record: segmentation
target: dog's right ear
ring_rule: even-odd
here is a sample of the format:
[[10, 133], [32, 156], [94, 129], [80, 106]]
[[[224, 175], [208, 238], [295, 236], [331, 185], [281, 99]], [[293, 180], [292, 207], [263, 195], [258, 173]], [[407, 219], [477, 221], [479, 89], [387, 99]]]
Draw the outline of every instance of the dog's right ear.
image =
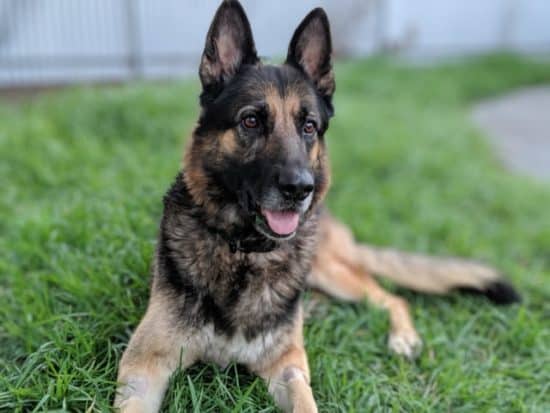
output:
[[205, 47], [201, 60], [199, 74], [204, 92], [210, 92], [218, 90], [245, 64], [255, 64], [259, 61], [256, 51], [250, 25], [243, 8], [237, 0], [225, 0], [219, 7], [212, 22], [207, 35]]

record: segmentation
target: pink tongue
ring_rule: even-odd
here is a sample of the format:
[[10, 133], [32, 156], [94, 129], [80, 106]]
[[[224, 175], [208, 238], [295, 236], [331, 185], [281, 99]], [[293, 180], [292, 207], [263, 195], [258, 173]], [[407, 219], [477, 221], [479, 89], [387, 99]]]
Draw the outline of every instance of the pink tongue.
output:
[[299, 219], [299, 215], [297, 212], [279, 211], [275, 211], [263, 210], [263, 214], [264, 214], [267, 220], [269, 226], [272, 231], [277, 234], [282, 235], [287, 235], [293, 233], [296, 229], [298, 225]]

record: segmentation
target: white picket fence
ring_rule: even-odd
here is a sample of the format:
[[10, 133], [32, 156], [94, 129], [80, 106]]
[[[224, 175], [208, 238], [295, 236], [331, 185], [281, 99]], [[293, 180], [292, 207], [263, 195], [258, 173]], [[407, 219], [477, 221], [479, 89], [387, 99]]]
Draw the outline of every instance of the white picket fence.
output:
[[[140, 77], [153, 78], [178, 76], [195, 72], [207, 28], [219, 0], [0, 0], [0, 87], [7, 87], [85, 81], [109, 81]], [[260, 54], [272, 58], [283, 57], [293, 30], [308, 11], [318, 5], [325, 7], [331, 19], [337, 52], [341, 55], [363, 56], [381, 50], [393, 50], [415, 57], [455, 55], [505, 49], [529, 53], [548, 53], [550, 49], [550, 0], [264, 0], [241, 0], [250, 18]]]

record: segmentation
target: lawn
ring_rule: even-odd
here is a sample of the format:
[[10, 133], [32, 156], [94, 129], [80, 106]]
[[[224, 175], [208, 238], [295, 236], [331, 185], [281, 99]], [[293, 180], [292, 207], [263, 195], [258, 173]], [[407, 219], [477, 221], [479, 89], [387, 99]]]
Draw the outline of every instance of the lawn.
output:
[[[365, 303], [353, 305], [322, 300], [314, 309], [305, 329], [315, 395], [322, 412], [390, 411], [395, 412], [550, 412], [550, 186], [505, 172], [480, 132], [468, 120], [468, 106], [476, 100], [530, 84], [550, 82], [550, 64], [532, 62], [512, 56], [498, 55], [427, 68], [407, 67], [384, 59], [341, 64], [337, 68], [336, 114], [328, 134], [333, 168], [333, 183], [328, 202], [334, 214], [350, 224], [359, 240], [427, 253], [475, 257], [501, 268], [525, 296], [522, 305], [503, 308], [491, 306], [484, 298], [460, 296], [432, 297], [396, 290], [410, 300], [418, 330], [426, 343], [421, 358], [411, 363], [390, 354], [386, 348], [388, 316]], [[184, 139], [189, 136], [197, 116], [198, 83], [191, 81], [166, 84], [134, 84], [118, 87], [73, 89], [14, 104], [0, 103], [0, 411], [109, 411], [113, 395], [117, 364], [130, 335], [144, 311], [147, 301], [150, 263], [160, 216], [162, 195], [179, 169]], [[164, 412], [277, 412], [262, 382], [234, 365], [225, 371], [206, 364], [174, 375], [164, 406]]]

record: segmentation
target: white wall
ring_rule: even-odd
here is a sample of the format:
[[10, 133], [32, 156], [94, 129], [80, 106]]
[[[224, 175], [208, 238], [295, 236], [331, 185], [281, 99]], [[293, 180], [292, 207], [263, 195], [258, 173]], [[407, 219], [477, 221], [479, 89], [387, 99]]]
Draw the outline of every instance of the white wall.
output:
[[[20, 84], [123, 79], [136, 74], [154, 77], [196, 73], [196, 66], [208, 26], [219, 1], [210, 0], [0, 0], [0, 87]], [[293, 31], [303, 16], [312, 8], [318, 5], [325, 7], [332, 22], [335, 45], [339, 52], [354, 55], [367, 55], [383, 45], [416, 56], [453, 55], [490, 50], [503, 47], [526, 52], [550, 51], [550, 0], [278, 0], [241, 0], [250, 18], [260, 55], [271, 57], [283, 56]], [[138, 31], [129, 30], [128, 24], [137, 21]]]
[[451, 55], [492, 50], [496, 48], [504, 48], [526, 52], [550, 51], [550, 0], [468, 0], [458, 1], [418, 0], [389, 0], [387, 38], [394, 42], [410, 42], [408, 53], [420, 55]]

